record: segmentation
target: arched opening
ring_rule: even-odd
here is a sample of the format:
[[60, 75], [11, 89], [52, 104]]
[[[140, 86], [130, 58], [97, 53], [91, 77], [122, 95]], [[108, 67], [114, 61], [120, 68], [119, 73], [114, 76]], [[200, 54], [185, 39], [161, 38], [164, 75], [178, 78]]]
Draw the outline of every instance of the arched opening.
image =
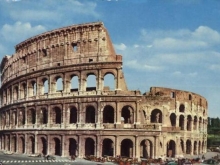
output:
[[121, 143], [121, 156], [129, 157], [133, 157], [133, 142], [129, 139], [124, 139]]
[[55, 151], [55, 155], [61, 156], [61, 144], [60, 139], [56, 138], [54, 138], [54, 143], [55, 147], [54, 145], [55, 149], [54, 147]]
[[31, 154], [35, 153], [35, 142], [34, 137], [29, 137], [28, 144], [28, 148], [29, 152], [28, 150], [29, 154]]
[[181, 130], [184, 130], [184, 117], [185, 116], [181, 115], [179, 117], [179, 126]]
[[91, 106], [88, 106], [86, 109], [86, 123], [95, 123], [95, 108]]
[[73, 123], [77, 123], [77, 111], [76, 107], [71, 107], [70, 112], [70, 116], [69, 123], [72, 124]]
[[187, 140], [186, 143], [186, 154], [191, 154], [191, 147], [192, 145], [190, 140]]
[[58, 77], [56, 81], [56, 91], [58, 92], [63, 91], [63, 79], [60, 77]]
[[175, 157], [176, 147], [175, 141], [171, 140], [167, 143], [167, 157]]
[[105, 139], [103, 140], [102, 151], [102, 156], [113, 156], [114, 154], [114, 144], [112, 140], [110, 139]]
[[28, 112], [28, 124], [35, 124], [36, 120], [36, 111], [33, 109], [29, 109]]
[[41, 144], [40, 148], [41, 152], [43, 155], [47, 155], [47, 140], [43, 137], [41, 137]]
[[42, 108], [40, 112], [41, 116], [41, 123], [43, 124], [47, 124], [48, 122], [48, 111], [46, 109]]
[[61, 124], [62, 114], [61, 113], [61, 109], [59, 107], [55, 107], [53, 110], [54, 114], [53, 112], [53, 123], [56, 124]]
[[194, 120], [193, 127], [194, 130], [197, 130], [197, 125], [198, 121], [197, 116], [194, 116]]
[[86, 156], [90, 155], [94, 155], [95, 153], [94, 149], [95, 151], [95, 143], [93, 139], [89, 138], [87, 138], [85, 142], [85, 154]]
[[183, 112], [184, 113], [185, 112], [185, 108], [184, 104], [181, 104], [179, 107], [179, 112]]
[[24, 153], [25, 151], [25, 141], [23, 137], [20, 137], [19, 142], [19, 151], [20, 153]]
[[192, 121], [192, 118], [189, 114], [187, 117], [187, 131], [191, 131], [192, 127], [191, 129], [192, 123], [191, 125]]
[[16, 149], [17, 142], [16, 141], [16, 136], [13, 136], [12, 139], [11, 148], [12, 152], [16, 153], [14, 152], [18, 151]]
[[96, 91], [96, 76], [93, 74], [89, 74], [86, 81], [86, 91]]
[[77, 143], [75, 139], [71, 138], [69, 140], [69, 156], [73, 156], [72, 155], [76, 156], [77, 147]]
[[197, 155], [197, 141], [194, 141], [194, 143], [193, 147], [194, 145], [193, 150], [193, 154], [196, 155]]
[[176, 116], [173, 112], [170, 116], [171, 125], [172, 127], [176, 127]]
[[198, 146], [198, 154], [199, 154], [203, 153], [201, 151], [201, 141], [199, 141]]
[[13, 95], [14, 97], [13, 98], [14, 100], [18, 100], [18, 86], [16, 86], [15, 88], [14, 86]]
[[140, 144], [140, 157], [143, 158], [147, 159], [152, 158], [153, 149], [152, 144], [153, 143], [149, 140], [145, 139], [146, 140], [142, 140]]
[[151, 123], [162, 123], [162, 114], [161, 110], [157, 109], [154, 109], [151, 114]]
[[105, 106], [104, 110], [103, 111], [103, 123], [114, 123], [114, 110], [112, 106]]
[[104, 84], [103, 89], [104, 91], [113, 90], [115, 89], [115, 85], [114, 76], [112, 73], [107, 73], [104, 77]]
[[131, 124], [132, 122], [133, 124], [133, 109], [129, 106], [124, 106], [122, 109], [121, 116], [124, 120], [125, 125], [127, 123]]
[[26, 97], [26, 90], [27, 92], [26, 88], [27, 88], [25, 83], [24, 82], [21, 86], [20, 93], [20, 95], [22, 99]]
[[73, 75], [71, 79], [71, 92], [78, 91], [79, 87], [78, 76]]
[[44, 94], [48, 94], [49, 88], [48, 80], [47, 79], [43, 79], [43, 92]]

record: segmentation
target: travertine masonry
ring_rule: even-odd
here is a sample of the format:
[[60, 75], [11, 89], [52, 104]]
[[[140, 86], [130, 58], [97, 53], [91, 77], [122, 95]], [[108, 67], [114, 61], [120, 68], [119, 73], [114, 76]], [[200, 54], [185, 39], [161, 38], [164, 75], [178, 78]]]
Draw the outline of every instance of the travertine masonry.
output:
[[[184, 154], [197, 155], [206, 151], [207, 136], [207, 102], [205, 98], [195, 93], [167, 88], [152, 87], [149, 92], [143, 94], [139, 91], [131, 91], [127, 88], [122, 69], [122, 56], [116, 54], [107, 31], [102, 22], [90, 23], [70, 26], [50, 31], [30, 38], [16, 45], [15, 52], [12, 56], [5, 56], [1, 63], [1, 80], [2, 84], [0, 92], [1, 96], [0, 120], [1, 124], [0, 137], [0, 149], [21, 153], [34, 153], [51, 154], [65, 156], [76, 155], [80, 157], [87, 155], [95, 155], [99, 157], [106, 155], [113, 156], [119, 155], [123, 156], [141, 158], [157, 158], [166, 156], [177, 157]], [[107, 75], [112, 78], [113, 89], [105, 86]], [[95, 83], [91, 87], [88, 80], [90, 76], [94, 77]]]

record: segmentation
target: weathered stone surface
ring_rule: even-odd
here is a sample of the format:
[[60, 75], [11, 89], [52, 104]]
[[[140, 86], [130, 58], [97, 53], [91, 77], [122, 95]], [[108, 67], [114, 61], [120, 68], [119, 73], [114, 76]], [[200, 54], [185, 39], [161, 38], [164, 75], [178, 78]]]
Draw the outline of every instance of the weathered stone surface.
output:
[[[116, 54], [107, 31], [102, 22], [95, 22], [86, 24], [74, 25], [50, 31], [30, 38], [15, 46], [16, 53], [11, 56], [5, 56], [1, 63], [2, 82], [1, 91], [1, 101], [0, 118], [1, 126], [0, 135], [1, 149], [22, 153], [35, 153], [52, 154], [64, 156], [76, 155], [80, 157], [87, 155], [95, 155], [99, 157], [105, 155], [114, 156], [118, 155], [138, 158], [143, 157], [150, 157], [155, 158], [167, 156], [176, 157], [186, 154], [196, 155], [206, 152], [207, 134], [207, 115], [208, 105], [205, 98], [195, 93], [167, 88], [152, 87], [149, 92], [142, 95], [140, 91], [132, 91], [128, 90], [122, 69], [122, 56]], [[105, 75], [113, 75], [114, 89], [104, 86]], [[90, 75], [94, 75], [96, 82], [94, 87], [88, 86], [87, 80]], [[73, 87], [73, 80], [79, 84]]]

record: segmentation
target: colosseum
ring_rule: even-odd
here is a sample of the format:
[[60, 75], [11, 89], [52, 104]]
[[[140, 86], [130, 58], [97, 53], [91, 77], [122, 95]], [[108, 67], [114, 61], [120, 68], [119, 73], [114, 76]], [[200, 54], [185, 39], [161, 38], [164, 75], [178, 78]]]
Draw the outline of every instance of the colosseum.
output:
[[[102, 22], [94, 22], [68, 26], [43, 33], [30, 38], [16, 45], [14, 54], [4, 56], [1, 63], [1, 88], [0, 93], [1, 97], [0, 120], [0, 149], [14, 153], [33, 154], [37, 153], [55, 155], [64, 157], [74, 155], [81, 158], [87, 155], [93, 155], [98, 157], [107, 156], [123, 156], [137, 158], [180, 157], [186, 155], [197, 155], [206, 152], [207, 134], [207, 118], [208, 104], [205, 98], [192, 92], [160, 87], [151, 87], [148, 92], [142, 93], [138, 90], [133, 91], [128, 89], [126, 83], [122, 68], [122, 56], [116, 54], [107, 30]], [[106, 85], [110, 80], [112, 87]], [[94, 81], [92, 87], [90, 82]]]

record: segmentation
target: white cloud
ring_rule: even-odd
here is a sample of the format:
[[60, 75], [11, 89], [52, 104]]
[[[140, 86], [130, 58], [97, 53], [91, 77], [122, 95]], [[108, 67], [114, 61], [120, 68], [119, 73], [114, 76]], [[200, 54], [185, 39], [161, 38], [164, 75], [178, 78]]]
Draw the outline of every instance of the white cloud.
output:
[[114, 44], [114, 47], [118, 50], [125, 50], [127, 48], [125, 44], [123, 43], [119, 43], [121, 44]]
[[[174, 67], [180, 71], [173, 74], [178, 76], [183, 70], [185, 74], [186, 69], [188, 73], [184, 76], [196, 76], [200, 74], [206, 69], [211, 69], [213, 70], [218, 67], [215, 65], [208, 67], [212, 64], [216, 62], [220, 65], [220, 54], [219, 49], [216, 45], [220, 45], [220, 33], [208, 27], [204, 26], [200, 26], [193, 31], [187, 29], [173, 30], [165, 31], [167, 30], [150, 30], [142, 29], [140, 32], [140, 36], [139, 40], [134, 42], [136, 43], [131, 46], [127, 45], [126, 48], [122, 49], [123, 45], [121, 44], [120, 50], [118, 45], [116, 45], [116, 49], [119, 50], [120, 54], [124, 55], [124, 62], [127, 66], [142, 70], [146, 67], [146, 70], [150, 69], [153, 66], [160, 66], [151, 71], [164, 71], [164, 69], [172, 71]], [[204, 68], [201, 70], [201, 66]], [[133, 62], [131, 66], [131, 61]]]
[[[76, 20], [79, 16], [79, 14], [81, 18], [84, 16], [88, 16], [96, 18], [100, 16], [96, 10], [97, 4], [93, 2], [85, 1], [84, 2], [76, 0], [71, 0], [59, 1], [49, 0], [45, 1], [43, 0], [40, 0], [36, 1], [30, 1], [32, 2], [27, 1], [23, 1], [19, 4], [23, 6], [21, 11], [19, 7], [12, 9], [14, 10], [10, 10], [10, 15], [14, 20], [18, 20], [24, 22], [36, 21], [47, 22], [45, 23], [52, 22], [61, 22], [59, 21], [66, 22]], [[71, 13], [71, 15], [68, 14]]]
[[16, 22], [14, 25], [5, 24], [2, 28], [0, 32], [2, 36], [3, 36], [5, 40], [9, 42], [13, 42], [22, 41], [30, 37], [40, 33], [46, 31], [46, 28], [41, 25], [33, 26], [29, 23]]

